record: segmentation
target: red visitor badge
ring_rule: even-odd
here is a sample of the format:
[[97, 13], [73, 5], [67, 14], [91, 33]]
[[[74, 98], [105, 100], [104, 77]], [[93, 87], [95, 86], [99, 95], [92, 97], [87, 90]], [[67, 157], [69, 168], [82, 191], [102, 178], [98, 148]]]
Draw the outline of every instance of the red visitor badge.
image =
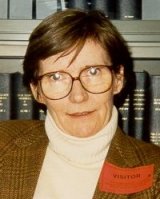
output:
[[117, 194], [127, 194], [136, 193], [142, 191], [151, 187], [153, 183], [153, 177], [154, 165], [149, 165], [132, 168], [124, 168], [118, 167], [110, 163], [105, 163], [103, 167], [102, 172], [100, 178], [99, 185], [100, 191], [107, 192], [109, 192]]

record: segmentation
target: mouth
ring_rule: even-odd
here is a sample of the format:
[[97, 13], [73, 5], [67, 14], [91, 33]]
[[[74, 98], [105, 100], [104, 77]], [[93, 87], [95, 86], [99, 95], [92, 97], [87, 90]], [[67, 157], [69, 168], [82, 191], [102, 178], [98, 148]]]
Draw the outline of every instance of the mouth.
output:
[[86, 111], [82, 112], [77, 112], [69, 114], [67, 114], [71, 117], [78, 118], [90, 116], [94, 111]]

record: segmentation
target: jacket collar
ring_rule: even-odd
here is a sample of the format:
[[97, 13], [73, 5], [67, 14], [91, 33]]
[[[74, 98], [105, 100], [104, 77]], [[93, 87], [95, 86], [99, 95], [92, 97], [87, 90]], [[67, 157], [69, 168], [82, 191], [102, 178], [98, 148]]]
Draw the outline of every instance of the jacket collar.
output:
[[133, 146], [131, 141], [129, 141], [130, 138], [126, 135], [124, 134], [120, 128], [118, 128], [115, 134], [115, 135], [112, 140], [108, 154], [106, 158], [106, 161], [111, 163], [117, 166], [122, 167], [128, 167], [133, 168], [131, 167], [139, 166], [141, 163], [139, 159], [135, 150], [135, 146], [134, 145]]

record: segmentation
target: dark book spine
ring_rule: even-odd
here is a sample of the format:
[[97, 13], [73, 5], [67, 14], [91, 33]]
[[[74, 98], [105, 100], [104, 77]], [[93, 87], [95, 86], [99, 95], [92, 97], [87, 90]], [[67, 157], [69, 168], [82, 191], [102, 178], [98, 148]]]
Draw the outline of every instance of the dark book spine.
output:
[[32, 19], [36, 19], [36, 0], [32, 0]]
[[38, 117], [38, 113], [39, 111], [37, 107], [36, 103], [32, 97], [32, 95], [29, 90], [25, 87], [24, 87], [23, 83], [22, 74], [18, 72], [12, 74], [12, 103], [11, 108], [12, 106], [11, 114], [11, 118], [14, 119], [37, 119]]
[[67, 8], [76, 8], [88, 10], [89, 8], [89, 4], [87, 0], [68, 0], [67, 3]]
[[116, 19], [124, 20], [128, 20], [141, 19], [142, 13], [142, 0], [117, 0], [116, 3]]
[[150, 141], [155, 144], [160, 145], [160, 76], [156, 75], [149, 76], [151, 77], [150, 98], [150, 114], [147, 116], [150, 117], [150, 126], [149, 124], [150, 130]]
[[149, 80], [149, 75], [148, 73], [144, 71], [145, 72], [136, 72], [135, 75], [135, 86], [133, 91], [130, 95], [130, 111], [129, 118], [130, 116], [129, 127], [129, 134], [134, 137], [141, 140], [148, 141], [149, 141], [148, 121], [148, 98], [150, 81]]
[[10, 119], [11, 105], [11, 74], [9, 73], [0, 73], [0, 120], [8, 120]]
[[111, 0], [91, 0], [91, 9], [96, 9], [100, 10], [104, 12], [106, 16], [107, 17], [111, 19], [114, 19], [115, 17], [115, 10], [116, 6], [115, 1]]
[[118, 108], [119, 112], [119, 124], [120, 126], [127, 135], [129, 132], [129, 121], [130, 117], [129, 115], [130, 107], [129, 109], [130, 105], [130, 100], [129, 95], [128, 95], [121, 106]]

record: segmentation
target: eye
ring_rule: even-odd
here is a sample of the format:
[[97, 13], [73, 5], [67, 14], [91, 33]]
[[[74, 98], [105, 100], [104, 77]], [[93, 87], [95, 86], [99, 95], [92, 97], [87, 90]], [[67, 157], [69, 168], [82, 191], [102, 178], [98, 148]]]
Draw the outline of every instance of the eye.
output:
[[63, 77], [61, 73], [59, 72], [55, 72], [57, 73], [53, 73], [49, 75], [49, 78], [52, 80], [57, 81], [63, 79]]
[[89, 75], [94, 75], [92, 76], [99, 74], [100, 70], [100, 68], [96, 66], [94, 67], [90, 67], [88, 71]]

